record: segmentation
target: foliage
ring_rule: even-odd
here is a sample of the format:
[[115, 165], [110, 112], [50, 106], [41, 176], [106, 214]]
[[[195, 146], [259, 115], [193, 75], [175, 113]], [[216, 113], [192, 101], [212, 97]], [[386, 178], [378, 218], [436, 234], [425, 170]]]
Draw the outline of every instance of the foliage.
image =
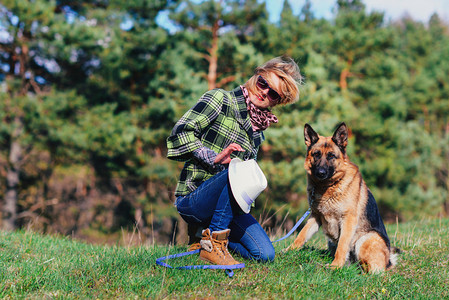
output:
[[[0, 176], [0, 196], [2, 200], [2, 228], [29, 226], [48, 232], [61, 232], [90, 240], [103, 235], [114, 241], [121, 229], [137, 226], [145, 239], [168, 243], [176, 231], [180, 237], [186, 228], [173, 207], [175, 185], [182, 165], [165, 159], [165, 140], [177, 119], [209, 88], [219, 87], [231, 89], [248, 80], [256, 66], [275, 56], [288, 54], [298, 62], [305, 79], [298, 103], [273, 109], [280, 121], [266, 131], [266, 139], [259, 154], [260, 163], [269, 181], [269, 187], [258, 199], [253, 213], [271, 230], [289, 229], [296, 216], [307, 208], [304, 158], [303, 125], [310, 122], [321, 135], [330, 135], [338, 122], [345, 121], [351, 129], [348, 151], [350, 157], [359, 167], [376, 198], [385, 219], [406, 221], [421, 215], [449, 214], [449, 84], [447, 80], [449, 53], [449, 26], [435, 13], [426, 24], [408, 18], [387, 22], [382, 12], [368, 12], [362, 1], [338, 0], [332, 20], [317, 19], [308, 0], [297, 16], [286, 0], [278, 24], [269, 23], [265, 3], [258, 1], [123, 0], [105, 1], [82, 1], [4, 0], [0, 5]], [[172, 28], [168, 29], [158, 18], [163, 14], [169, 16]]]

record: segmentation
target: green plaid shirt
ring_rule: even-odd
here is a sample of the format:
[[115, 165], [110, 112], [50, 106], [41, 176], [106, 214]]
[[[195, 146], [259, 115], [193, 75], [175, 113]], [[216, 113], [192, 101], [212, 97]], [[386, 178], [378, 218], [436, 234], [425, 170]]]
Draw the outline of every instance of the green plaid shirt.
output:
[[240, 86], [230, 92], [220, 89], [216, 89], [206, 92], [193, 107], [183, 115], [173, 128], [171, 135], [167, 138], [168, 158], [179, 161], [186, 161], [181, 173], [175, 193], [177, 197], [189, 194], [193, 191], [203, 182], [220, 172], [221, 168], [211, 168], [196, 158], [193, 154], [195, 150], [205, 147], [219, 153], [232, 143], [238, 143], [245, 151], [231, 153], [231, 158], [238, 157], [244, 160], [256, 158], [259, 147], [265, 138], [262, 131], [253, 131], [247, 109], [247, 105]]

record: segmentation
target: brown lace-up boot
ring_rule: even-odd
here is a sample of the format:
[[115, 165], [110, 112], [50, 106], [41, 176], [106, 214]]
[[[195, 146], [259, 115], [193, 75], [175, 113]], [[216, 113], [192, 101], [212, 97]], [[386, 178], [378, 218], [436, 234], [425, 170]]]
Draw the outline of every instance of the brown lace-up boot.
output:
[[214, 264], [221, 265], [233, 265], [240, 263], [234, 259], [228, 251], [227, 244], [228, 246], [228, 238], [230, 233], [230, 229], [223, 230], [219, 231], [214, 231], [211, 235], [210, 229], [205, 229], [202, 233], [202, 239], [200, 242], [202, 249], [200, 253], [200, 259], [207, 261]]

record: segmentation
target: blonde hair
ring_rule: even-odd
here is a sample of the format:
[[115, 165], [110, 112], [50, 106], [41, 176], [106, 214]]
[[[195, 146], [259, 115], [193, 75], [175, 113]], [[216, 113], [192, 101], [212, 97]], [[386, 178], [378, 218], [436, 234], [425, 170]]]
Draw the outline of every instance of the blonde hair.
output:
[[269, 73], [273, 73], [278, 76], [281, 82], [280, 87], [281, 90], [275, 90], [280, 94], [281, 98], [278, 104], [286, 104], [293, 103], [299, 99], [299, 88], [303, 83], [303, 79], [298, 66], [294, 60], [287, 56], [279, 56], [268, 61], [264, 64], [256, 68], [253, 76], [245, 83], [245, 87], [252, 93], [257, 93], [257, 88], [256, 83], [259, 75], [265, 78], [272, 87], [269, 81], [270, 80]]

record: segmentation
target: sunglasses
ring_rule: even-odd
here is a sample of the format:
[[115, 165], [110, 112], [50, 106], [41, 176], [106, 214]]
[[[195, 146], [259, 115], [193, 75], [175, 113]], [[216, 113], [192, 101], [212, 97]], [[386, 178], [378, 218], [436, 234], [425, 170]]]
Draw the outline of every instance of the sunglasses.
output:
[[274, 103], [280, 102], [279, 101], [281, 100], [281, 96], [273, 89], [271, 88], [267, 82], [263, 77], [259, 75], [256, 83], [257, 87], [263, 90], [268, 88], [269, 90], [267, 94], [268, 100]]

